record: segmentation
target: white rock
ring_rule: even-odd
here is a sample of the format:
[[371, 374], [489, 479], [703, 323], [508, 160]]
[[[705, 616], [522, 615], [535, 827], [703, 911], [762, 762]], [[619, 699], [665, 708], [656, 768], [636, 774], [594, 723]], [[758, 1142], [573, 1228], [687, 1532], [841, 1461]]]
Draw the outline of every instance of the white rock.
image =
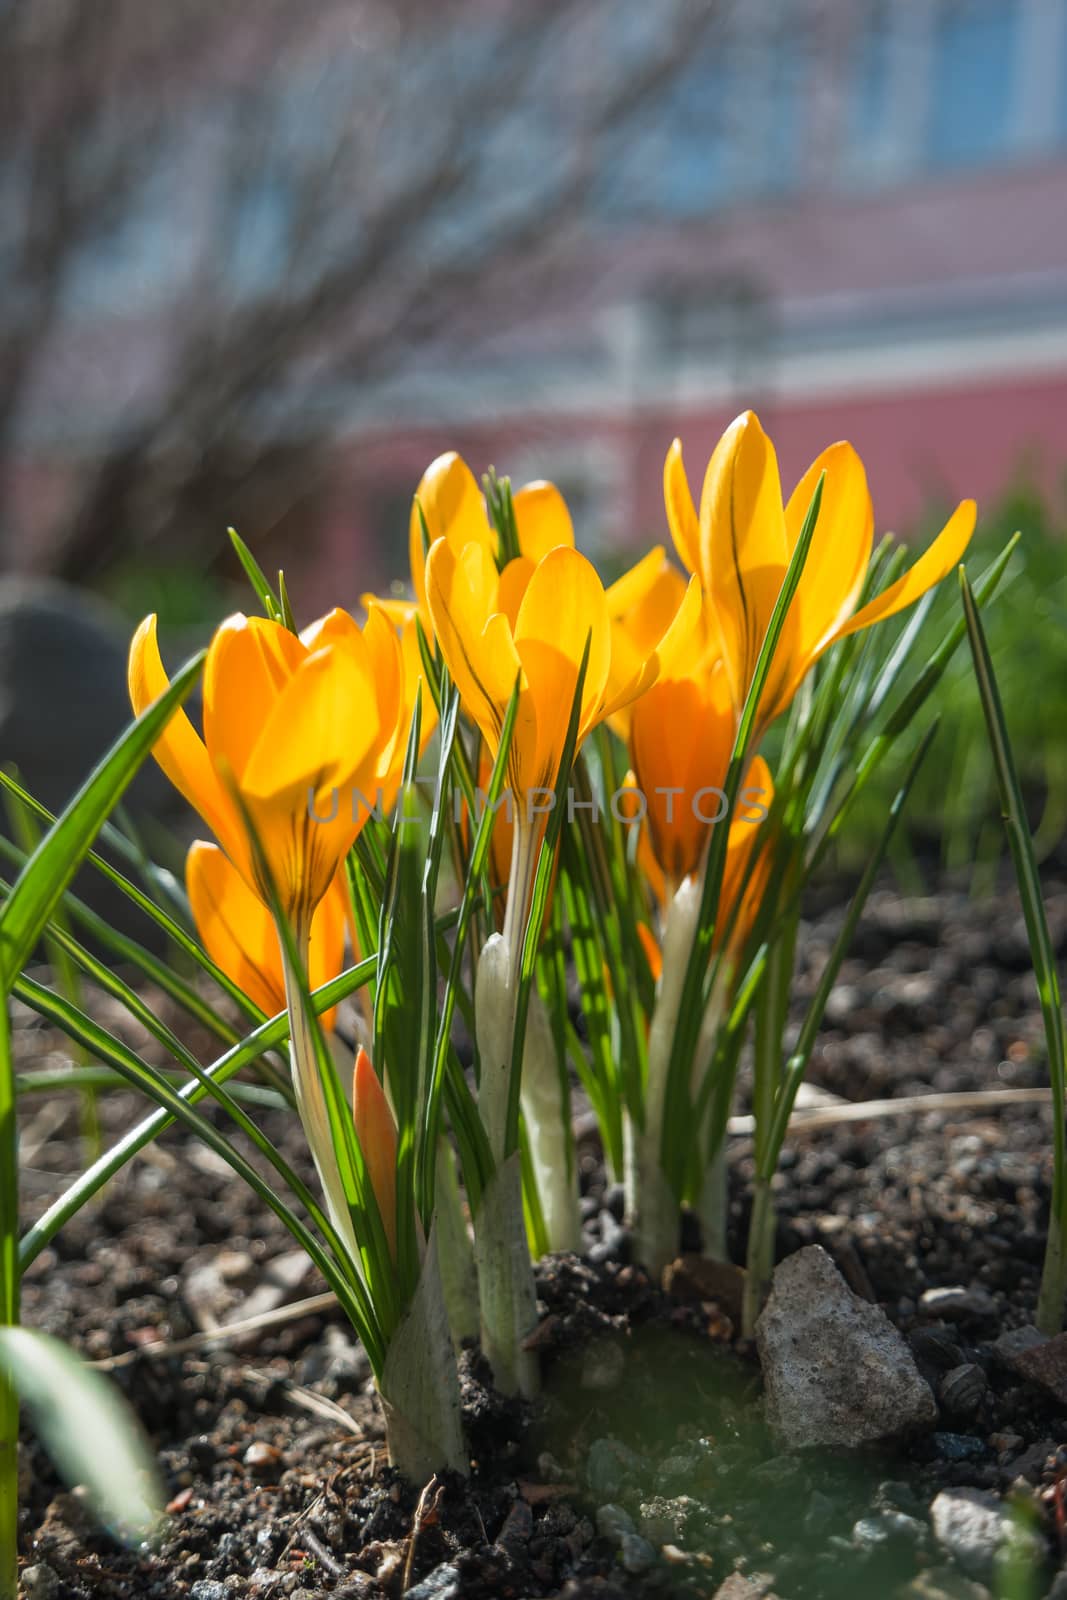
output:
[[930, 1512], [931, 1523], [935, 1539], [966, 1573], [977, 1579], [986, 1579], [991, 1576], [998, 1551], [1012, 1533], [1012, 1521], [995, 1493], [969, 1488], [957, 1488], [940, 1492], [933, 1501]]
[[764, 1379], [768, 1420], [788, 1448], [856, 1447], [905, 1434], [936, 1422], [937, 1408], [932, 1392], [920, 1374], [906, 1344], [880, 1308], [854, 1295], [821, 1246], [808, 1246], [785, 1260], [774, 1272], [772, 1292], [755, 1330]]

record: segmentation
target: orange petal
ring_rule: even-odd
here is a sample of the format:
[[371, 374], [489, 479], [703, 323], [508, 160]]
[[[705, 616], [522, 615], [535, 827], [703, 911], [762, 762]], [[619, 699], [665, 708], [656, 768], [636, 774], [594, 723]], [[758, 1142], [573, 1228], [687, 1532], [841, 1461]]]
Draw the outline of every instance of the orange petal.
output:
[[356, 1057], [353, 1080], [353, 1115], [356, 1133], [392, 1255], [396, 1258], [396, 1179], [397, 1129], [385, 1093], [365, 1050], [361, 1046]]
[[269, 1018], [286, 1009], [283, 969], [277, 934], [271, 915], [261, 898], [251, 890], [220, 848], [203, 841], [193, 841], [186, 859], [186, 885], [192, 914], [202, 944], [216, 964]]

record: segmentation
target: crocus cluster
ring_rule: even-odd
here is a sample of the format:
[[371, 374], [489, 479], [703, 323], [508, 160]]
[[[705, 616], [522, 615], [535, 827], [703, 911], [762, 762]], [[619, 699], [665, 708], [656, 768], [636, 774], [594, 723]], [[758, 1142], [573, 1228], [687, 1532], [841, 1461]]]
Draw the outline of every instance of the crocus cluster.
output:
[[[975, 528], [975, 505], [965, 501], [911, 567], [879, 589], [885, 566], [872, 563], [873, 512], [862, 461], [848, 443], [830, 445], [784, 499], [773, 445], [749, 411], [717, 443], [694, 501], [676, 440], [665, 456], [665, 519], [674, 551], [659, 544], [608, 585], [578, 547], [565, 499], [551, 483], [480, 485], [458, 454], [435, 459], [415, 492], [409, 530], [411, 600], [363, 598], [363, 622], [338, 609], [297, 634], [281, 617], [230, 617], [213, 636], [204, 671], [202, 733], [179, 711], [154, 753], [214, 837], [190, 848], [186, 890], [199, 935], [211, 957], [265, 1015], [289, 1009], [292, 1082], [345, 1268], [382, 1337], [377, 1369], [396, 1459], [410, 1471], [462, 1463], [448, 1326], [458, 1333], [466, 1294], [499, 1385], [529, 1392], [537, 1385], [531, 1251], [580, 1245], [570, 1089], [576, 1073], [600, 1118], [607, 1160], [622, 1165], [641, 1257], [656, 1272], [675, 1254], [680, 1204], [706, 1194], [742, 1034], [743, 1008], [760, 991], [766, 951], [798, 875], [798, 761], [773, 754], [802, 743], [822, 658], [838, 644], [909, 606], [957, 565]], [[316, 1021], [309, 995], [363, 957], [374, 963], [373, 1003], [352, 1021], [331, 1004]], [[129, 693], [139, 713], [167, 687], [151, 617], [130, 648]], [[474, 1017], [473, 1079], [464, 1077], [448, 1027], [457, 1001]], [[446, 1123], [454, 1133], [474, 1236], [458, 1209]], [[574, 970], [585, 1016], [584, 1034], [568, 1014], [568, 969]], [[419, 1367], [444, 1340], [434, 1395]], [[433, 800], [413, 782], [428, 757], [436, 770]], [[499, 808], [483, 821], [474, 802], [495, 784]], [[430, 842], [416, 848], [408, 836], [420, 817]], [[460, 826], [444, 803], [449, 791], [462, 800]], [[387, 821], [349, 798], [374, 796]], [[338, 1054], [349, 1048], [347, 1075], [332, 1076]], [[350, 1121], [338, 1129], [339, 1081]]]

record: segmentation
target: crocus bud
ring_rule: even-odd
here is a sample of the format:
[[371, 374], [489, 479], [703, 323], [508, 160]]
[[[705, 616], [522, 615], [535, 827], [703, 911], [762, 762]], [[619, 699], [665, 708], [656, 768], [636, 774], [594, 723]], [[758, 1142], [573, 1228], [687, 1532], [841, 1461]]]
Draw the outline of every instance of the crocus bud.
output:
[[392, 1255], [396, 1259], [396, 1178], [397, 1132], [395, 1121], [383, 1089], [366, 1051], [361, 1046], [356, 1057], [353, 1084], [353, 1113], [356, 1132]]

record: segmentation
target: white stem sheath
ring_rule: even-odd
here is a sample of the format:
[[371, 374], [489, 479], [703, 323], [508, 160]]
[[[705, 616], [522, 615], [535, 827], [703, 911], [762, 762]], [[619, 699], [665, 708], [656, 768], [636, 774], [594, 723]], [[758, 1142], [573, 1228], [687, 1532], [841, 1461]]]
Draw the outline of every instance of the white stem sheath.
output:
[[299, 988], [288, 962], [284, 960], [286, 996], [290, 1019], [292, 1076], [298, 1111], [322, 1187], [330, 1219], [349, 1253], [355, 1271], [363, 1276], [362, 1265], [343, 1183], [335, 1152], [322, 1082], [314, 1047]]
[[677, 1252], [680, 1204], [661, 1166], [661, 1151], [669, 1061], [677, 1028], [685, 974], [699, 916], [701, 885], [695, 874], [684, 880], [671, 903], [664, 932], [662, 973], [649, 1036], [648, 1069], [645, 1102], [645, 1126], [634, 1138], [635, 1169], [631, 1192], [635, 1212], [636, 1256], [657, 1281]]
[[515, 988], [512, 954], [504, 937], [494, 933], [487, 942], [479, 960], [475, 992], [475, 1011], [480, 1064], [479, 1111], [497, 1169], [483, 1193], [474, 1221], [483, 1349], [500, 1390], [531, 1396], [537, 1392], [539, 1373], [537, 1358], [522, 1346], [536, 1324], [536, 1297], [523, 1216], [520, 1156], [516, 1150], [505, 1160], [511, 1054], [515, 1015]]
[[463, 1441], [458, 1380], [439, 1267], [436, 1228], [432, 1229], [425, 1250], [419, 1280], [412, 1298], [390, 1340], [378, 1389], [385, 1414], [390, 1460], [417, 1487], [427, 1482], [434, 1474], [446, 1469], [466, 1474], [470, 1465]]

